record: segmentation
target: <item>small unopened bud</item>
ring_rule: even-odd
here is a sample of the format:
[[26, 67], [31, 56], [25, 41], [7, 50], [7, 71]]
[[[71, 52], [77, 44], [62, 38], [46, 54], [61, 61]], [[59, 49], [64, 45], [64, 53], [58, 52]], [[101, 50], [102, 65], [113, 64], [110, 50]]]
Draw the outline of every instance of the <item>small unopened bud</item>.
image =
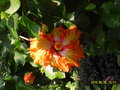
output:
[[36, 76], [32, 73], [34, 72], [29, 72], [31, 73], [26, 73], [24, 76], [24, 82], [29, 85], [34, 83], [34, 81], [36, 78]]

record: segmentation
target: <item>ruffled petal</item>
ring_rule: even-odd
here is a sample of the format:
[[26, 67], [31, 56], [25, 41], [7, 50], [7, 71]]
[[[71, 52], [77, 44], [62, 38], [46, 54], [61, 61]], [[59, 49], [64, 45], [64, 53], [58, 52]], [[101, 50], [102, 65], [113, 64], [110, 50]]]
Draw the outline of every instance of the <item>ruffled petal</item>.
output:
[[28, 49], [30, 52], [30, 56], [34, 59], [34, 63], [39, 64], [42, 66], [46, 66], [45, 67], [49, 65], [53, 67], [57, 68], [61, 71], [67, 72], [70, 71], [73, 66], [79, 67], [80, 65], [81, 64], [77, 61], [85, 56], [84, 55], [82, 47], [80, 44], [79, 38], [81, 33], [79, 29], [78, 31], [76, 26], [73, 26], [68, 29], [64, 29], [61, 27], [55, 28], [50, 34], [46, 34], [44, 28], [43, 29], [41, 33], [40, 32], [40, 37], [39, 41], [37, 38], [31, 38], [30, 41], [30, 48]]
[[58, 55], [54, 53], [51, 59], [51, 66], [57, 68], [61, 71], [68, 72], [70, 69], [68, 65], [67, 60], [65, 58], [61, 57]]
[[64, 50], [59, 52], [59, 53], [61, 56], [66, 58], [68, 62], [68, 64], [74, 66], [79, 67], [80, 65], [78, 61], [80, 58], [84, 58], [84, 54], [82, 48], [82, 47], [79, 43], [79, 41], [75, 41], [73, 42], [72, 42], [64, 48]]
[[35, 54], [35, 56], [34, 63], [39, 64], [42, 66], [48, 66], [50, 63], [52, 53], [50, 51], [39, 49], [41, 50], [38, 50]]
[[78, 38], [79, 38], [81, 33], [79, 29], [78, 31], [76, 26], [71, 26], [70, 28], [66, 30], [67, 32], [66, 31], [66, 36], [63, 43], [64, 46], [69, 44], [70, 42], [74, 40], [78, 40]]
[[57, 41], [61, 40], [60, 39], [60, 30], [59, 32], [58, 28], [55, 28], [52, 32], [53, 37], [54, 35], [54, 40]]

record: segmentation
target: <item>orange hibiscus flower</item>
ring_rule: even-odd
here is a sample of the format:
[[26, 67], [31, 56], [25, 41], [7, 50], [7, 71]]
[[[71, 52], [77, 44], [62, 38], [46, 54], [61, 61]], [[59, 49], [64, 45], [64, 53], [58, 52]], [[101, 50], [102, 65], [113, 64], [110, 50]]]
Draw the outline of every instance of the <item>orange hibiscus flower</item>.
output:
[[42, 66], [47, 66], [49, 65], [53, 67], [57, 68], [61, 71], [63, 71], [67, 72], [74, 66], [79, 67], [80, 65], [80, 63], [78, 61], [79, 59], [84, 57], [82, 46], [81, 47], [80, 42], [78, 38], [79, 38], [81, 33], [79, 29], [78, 31], [76, 26], [72, 26], [68, 29], [65, 29], [61, 27], [55, 28], [54, 29], [50, 34], [47, 34], [46, 35], [44, 27], [42, 30], [42, 32], [40, 32], [40, 39], [34, 38], [30, 38], [30, 46], [29, 50], [30, 52], [30, 56], [34, 59], [34, 63], [39, 64]]

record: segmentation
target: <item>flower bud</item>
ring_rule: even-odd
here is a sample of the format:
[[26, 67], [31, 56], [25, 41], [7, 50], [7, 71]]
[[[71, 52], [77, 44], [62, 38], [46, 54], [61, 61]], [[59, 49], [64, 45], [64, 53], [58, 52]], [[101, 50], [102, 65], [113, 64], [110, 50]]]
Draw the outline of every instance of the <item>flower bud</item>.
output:
[[24, 82], [29, 85], [34, 83], [34, 81], [36, 78], [36, 76], [34, 76], [33, 72], [29, 72], [31, 73], [26, 73], [24, 76]]

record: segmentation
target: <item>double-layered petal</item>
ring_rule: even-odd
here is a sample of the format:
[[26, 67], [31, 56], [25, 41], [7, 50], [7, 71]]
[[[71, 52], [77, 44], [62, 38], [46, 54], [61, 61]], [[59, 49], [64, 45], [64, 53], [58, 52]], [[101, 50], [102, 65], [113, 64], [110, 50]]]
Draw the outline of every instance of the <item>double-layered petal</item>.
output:
[[42, 66], [46, 66], [50, 65], [51, 66], [59, 69], [59, 70], [67, 72], [70, 71], [73, 66], [79, 67], [80, 65], [81, 64], [77, 61], [85, 56], [84, 55], [82, 47], [80, 43], [79, 38], [81, 33], [80, 30], [78, 30], [76, 26], [72, 26], [68, 29], [65, 29], [61, 27], [55, 28], [54, 29], [50, 34], [46, 34], [44, 30], [44, 28], [40, 34], [40, 39], [35, 38], [31, 38], [30, 41], [30, 46], [29, 50], [30, 52], [30, 56], [33, 58], [34, 62], [34, 63], [39, 64]]

